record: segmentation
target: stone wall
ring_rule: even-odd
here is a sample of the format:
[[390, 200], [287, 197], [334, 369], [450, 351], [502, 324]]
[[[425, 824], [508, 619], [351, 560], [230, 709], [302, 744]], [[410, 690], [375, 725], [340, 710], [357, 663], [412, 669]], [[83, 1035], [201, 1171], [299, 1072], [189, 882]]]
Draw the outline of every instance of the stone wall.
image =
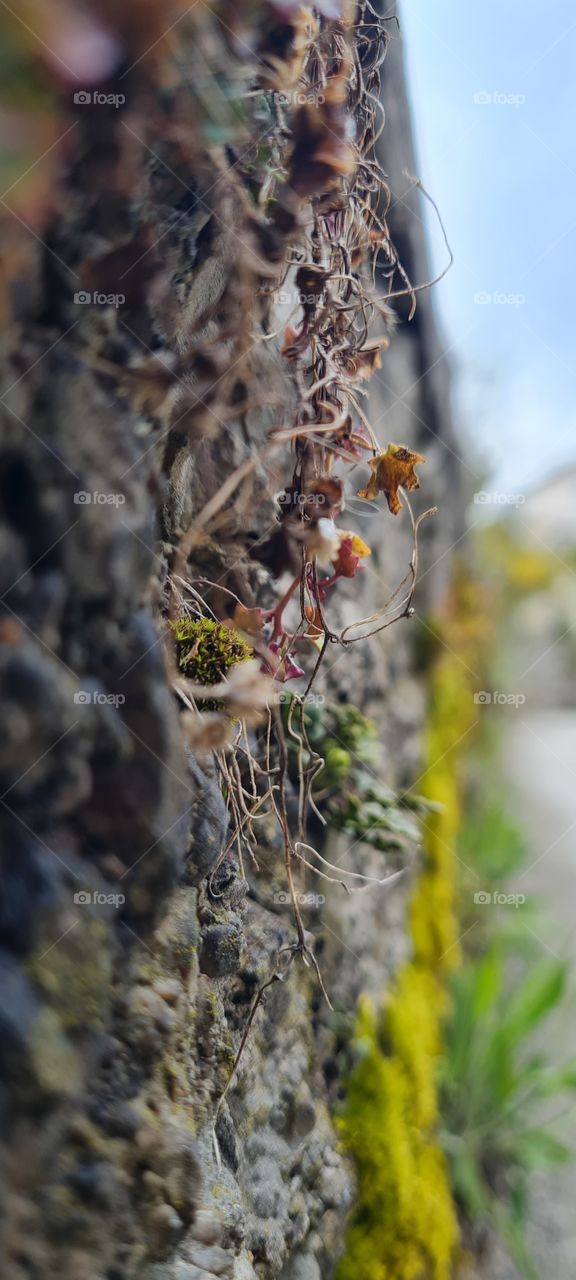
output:
[[[62, 163], [58, 201], [40, 236], [26, 234], [9, 283], [11, 314], [2, 342], [0, 512], [2, 748], [0, 754], [0, 995], [3, 1218], [1, 1280], [211, 1280], [315, 1280], [333, 1275], [354, 1190], [353, 1172], [338, 1146], [332, 1118], [342, 1087], [342, 1030], [362, 989], [379, 993], [407, 947], [403, 909], [410, 874], [395, 887], [350, 898], [337, 885], [321, 886], [326, 902], [304, 920], [336, 1013], [324, 1002], [313, 971], [299, 960], [270, 988], [256, 1015], [232, 1088], [219, 1106], [256, 993], [294, 937], [277, 825], [268, 817], [259, 826], [258, 868], [230, 857], [206, 880], [227, 838], [229, 819], [213, 758], [193, 755], [185, 740], [163, 619], [176, 542], [231, 473], [261, 448], [272, 427], [285, 425], [297, 400], [293, 377], [279, 350], [272, 310], [262, 330], [262, 247], [281, 255], [282, 235], [247, 210], [224, 146], [213, 153], [187, 145], [197, 126], [177, 93], [170, 112], [183, 134], [165, 141], [165, 107], [157, 82], [131, 71], [126, 112], [77, 113], [77, 139]], [[439, 501], [441, 512], [422, 527], [423, 577], [415, 612], [428, 614], [442, 586], [456, 527], [457, 467], [453, 452], [448, 376], [430, 297], [423, 293], [410, 326], [403, 307], [369, 410], [380, 439], [404, 442], [426, 454], [420, 510]], [[375, 718], [382, 731], [377, 776], [396, 789], [417, 778], [424, 695], [416, 670], [417, 619], [405, 619], [365, 644], [330, 652], [318, 689], [329, 699], [353, 702]], [[248, 552], [276, 522], [275, 492], [285, 484], [286, 452], [259, 462], [197, 539], [184, 565], [190, 582], [217, 581], [210, 604], [221, 617], [230, 591], [272, 605], [277, 593], [269, 574]], [[429, 277], [419, 193], [402, 194], [402, 169], [415, 169], [400, 43], [389, 47], [382, 94], [388, 118], [380, 149], [393, 194], [390, 228], [413, 284]], [[409, 529], [382, 510], [357, 522], [374, 549], [361, 585], [363, 612], [377, 610], [406, 571], [412, 547]], [[206, 17], [188, 54], [195, 74], [230, 56], [229, 36]], [[326, 854], [352, 869], [382, 875], [382, 854], [329, 831]], [[74, 303], [79, 288], [126, 294], [122, 308]], [[358, 581], [341, 593], [342, 619], [358, 606]], [[231, 409], [223, 419], [211, 390], [226, 387]]]

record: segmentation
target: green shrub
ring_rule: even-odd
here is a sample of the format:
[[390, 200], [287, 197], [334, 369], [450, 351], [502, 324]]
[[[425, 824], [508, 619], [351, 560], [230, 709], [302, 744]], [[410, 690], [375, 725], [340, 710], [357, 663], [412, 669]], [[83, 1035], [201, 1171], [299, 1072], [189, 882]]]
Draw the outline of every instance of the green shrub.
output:
[[528, 1192], [528, 1175], [536, 1166], [568, 1160], [571, 1152], [538, 1119], [538, 1102], [576, 1088], [576, 1061], [558, 1070], [547, 1066], [545, 1058], [530, 1051], [533, 1034], [561, 1004], [565, 991], [567, 969], [561, 961], [544, 958], [523, 966], [520, 973], [510, 976], [506, 946], [497, 940], [481, 960], [467, 964], [453, 975], [451, 986], [451, 1010], [444, 1029], [444, 1049], [440, 1069], [441, 1141], [449, 1160], [452, 1180], [458, 1202], [469, 1222], [490, 1225], [502, 1236], [523, 1275], [532, 1280], [536, 1274], [523, 1238]]

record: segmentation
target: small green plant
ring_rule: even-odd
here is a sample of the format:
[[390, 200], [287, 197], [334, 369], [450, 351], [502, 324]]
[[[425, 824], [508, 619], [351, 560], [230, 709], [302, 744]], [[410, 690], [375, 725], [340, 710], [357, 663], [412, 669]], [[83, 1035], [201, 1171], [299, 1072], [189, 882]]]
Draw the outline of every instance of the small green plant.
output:
[[482, 877], [483, 886], [488, 890], [500, 888], [501, 884], [521, 868], [526, 859], [526, 847], [522, 833], [506, 811], [504, 804], [499, 799], [487, 800], [471, 808], [461, 826], [458, 837], [458, 851], [463, 861]]
[[[419, 795], [404, 795], [400, 797], [378, 778], [378, 729], [376, 723], [352, 705], [323, 703], [307, 705], [304, 714], [306, 732], [310, 746], [325, 762], [315, 777], [313, 795], [333, 827], [350, 837], [353, 841], [362, 840], [378, 850], [386, 851], [403, 848], [405, 839], [416, 841], [421, 839], [421, 828], [415, 816], [428, 813], [435, 805]], [[285, 717], [288, 722], [290, 703], [295, 695], [285, 695]], [[289, 739], [288, 744], [293, 754], [297, 749], [297, 744]]]
[[[317, 777], [317, 789], [324, 791], [334, 788], [360, 770], [366, 771], [366, 766], [374, 769], [378, 761], [378, 732], [375, 722], [350, 703], [311, 702], [306, 704], [304, 714], [305, 723], [309, 744], [324, 758], [324, 767]], [[295, 695], [286, 695], [284, 706], [287, 720], [290, 712], [290, 703]]]
[[576, 1061], [560, 1069], [551, 1068], [542, 1057], [531, 1052], [532, 1033], [561, 1005], [566, 983], [567, 968], [561, 961], [541, 959], [524, 966], [513, 978], [508, 972], [506, 949], [498, 939], [480, 961], [469, 962], [452, 976], [452, 1007], [444, 1029], [444, 1052], [440, 1069], [441, 1142], [448, 1158], [455, 1195], [466, 1220], [477, 1227], [491, 1227], [502, 1237], [522, 1275], [529, 1280], [538, 1280], [524, 1238], [529, 1173], [538, 1166], [569, 1160], [571, 1152], [538, 1117], [538, 1103], [576, 1089]]
[[422, 828], [411, 810], [421, 814], [429, 812], [431, 805], [422, 797], [414, 796], [398, 798], [394, 792], [365, 771], [358, 770], [354, 782], [353, 788], [333, 798], [329, 805], [330, 818], [333, 826], [355, 840], [362, 840], [375, 848], [385, 851], [402, 846], [404, 839], [420, 841]]
[[510, 954], [522, 952], [526, 955], [534, 951], [535, 932], [538, 928], [539, 912], [536, 900], [522, 895], [518, 910], [499, 912], [479, 911], [476, 898], [480, 889], [497, 903], [499, 895], [518, 887], [525, 888], [519, 875], [527, 859], [527, 848], [523, 833], [509, 815], [503, 802], [493, 795], [494, 761], [490, 758], [483, 761], [485, 796], [481, 793], [469, 809], [458, 833], [457, 847], [461, 868], [459, 901], [462, 932], [470, 931], [467, 943], [469, 953], [476, 955], [484, 952], [497, 935]]

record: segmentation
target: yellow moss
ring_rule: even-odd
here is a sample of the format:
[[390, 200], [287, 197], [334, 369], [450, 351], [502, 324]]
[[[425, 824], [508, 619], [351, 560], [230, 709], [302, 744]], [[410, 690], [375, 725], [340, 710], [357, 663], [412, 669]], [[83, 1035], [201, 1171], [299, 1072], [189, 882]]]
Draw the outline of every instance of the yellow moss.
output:
[[[347, 1235], [346, 1250], [337, 1270], [337, 1280], [451, 1280], [459, 1237], [457, 1216], [446, 1162], [437, 1139], [438, 1109], [437, 1064], [442, 1048], [442, 1022], [447, 1006], [444, 976], [459, 961], [455, 845], [460, 819], [459, 758], [474, 720], [473, 692], [465, 666], [453, 655], [444, 653], [436, 660], [431, 676], [430, 708], [425, 740], [426, 773], [420, 790], [443, 807], [423, 820], [424, 866], [410, 904], [409, 915], [414, 954], [398, 975], [392, 992], [379, 1015], [365, 999], [359, 1003], [355, 1036], [359, 1059], [349, 1078], [344, 1108], [338, 1123], [345, 1147], [354, 1155], [358, 1177], [358, 1197]], [[471, 601], [465, 596], [458, 634], [458, 648], [469, 656], [477, 647], [483, 629], [475, 628]]]
[[439, 809], [428, 816], [424, 824], [424, 869], [414, 892], [410, 908], [410, 921], [415, 959], [434, 973], [455, 967], [461, 959], [458, 944], [459, 929], [456, 911], [457, 865], [454, 848], [461, 820], [460, 801], [459, 760], [474, 722], [473, 692], [466, 667], [448, 652], [437, 662], [432, 675], [430, 709], [425, 740], [427, 771], [420, 785], [422, 792], [439, 805]]
[[[407, 964], [400, 973], [395, 992], [387, 1011], [386, 1030], [394, 1053], [402, 1060], [411, 1089], [414, 1124], [425, 1131], [437, 1121], [437, 1099], [429, 1067], [430, 1061], [436, 1057], [440, 1051], [439, 1019], [445, 1010], [446, 1002], [444, 992], [433, 974], [423, 967], [415, 964]], [[418, 1027], [418, 1036], [414, 1034], [414, 1027]]]
[[[379, 1018], [364, 1000], [359, 1007], [357, 1028], [361, 1058], [349, 1081], [346, 1106], [338, 1125], [346, 1147], [354, 1153], [358, 1171], [358, 1205], [348, 1232], [346, 1253], [336, 1273], [340, 1280], [449, 1280], [451, 1260], [459, 1237], [444, 1158], [431, 1133], [437, 1110], [433, 1063], [439, 1048], [438, 1016], [441, 998], [429, 975], [410, 964], [404, 971], [387, 1012]], [[383, 1035], [388, 1045], [385, 1051], [382, 1045]]]

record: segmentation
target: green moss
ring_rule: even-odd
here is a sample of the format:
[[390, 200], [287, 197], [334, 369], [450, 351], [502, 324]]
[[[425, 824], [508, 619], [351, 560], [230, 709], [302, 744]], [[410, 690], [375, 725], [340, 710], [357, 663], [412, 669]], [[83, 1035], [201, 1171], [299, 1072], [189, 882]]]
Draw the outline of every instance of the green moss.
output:
[[236, 664], [249, 660], [253, 655], [253, 651], [242, 635], [233, 628], [206, 618], [195, 620], [183, 617], [172, 624], [176, 640], [178, 665], [181, 671], [194, 682], [205, 685], [218, 684]]

